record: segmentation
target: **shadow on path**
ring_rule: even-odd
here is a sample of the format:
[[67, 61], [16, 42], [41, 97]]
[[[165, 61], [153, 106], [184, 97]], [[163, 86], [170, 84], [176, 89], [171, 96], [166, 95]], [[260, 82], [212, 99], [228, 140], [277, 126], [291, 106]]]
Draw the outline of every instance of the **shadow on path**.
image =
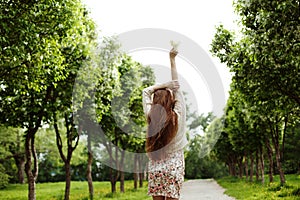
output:
[[204, 200], [208, 199], [215, 200], [234, 200], [234, 198], [230, 197], [225, 194], [224, 193], [225, 189], [218, 185], [216, 181], [212, 179], [201, 179], [197, 180], [191, 180], [184, 182], [181, 194], [181, 196], [180, 200], [200, 200], [204, 199]]

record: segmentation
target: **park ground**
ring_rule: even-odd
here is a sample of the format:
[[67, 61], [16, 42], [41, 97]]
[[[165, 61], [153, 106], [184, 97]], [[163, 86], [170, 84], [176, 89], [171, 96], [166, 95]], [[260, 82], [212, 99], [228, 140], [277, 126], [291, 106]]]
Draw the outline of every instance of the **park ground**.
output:
[[[203, 200], [201, 199], [224, 200], [238, 199], [245, 200], [300, 200], [300, 175], [286, 175], [286, 185], [282, 186], [279, 183], [278, 178], [276, 175], [274, 183], [268, 183], [267, 178], [265, 184], [263, 185], [259, 182], [250, 182], [242, 178], [242, 179], [231, 177], [220, 178], [215, 181], [214, 179], [209, 179], [189, 180], [185, 181], [182, 193], [182, 198], [179, 200]], [[94, 200], [109, 200], [113, 199], [122, 200], [152, 200], [147, 194], [147, 181], [144, 182], [144, 187], [133, 190], [133, 181], [125, 181], [125, 193], [118, 192], [113, 195], [110, 191], [110, 182], [94, 182]], [[63, 199], [65, 183], [63, 182], [56, 183], [37, 183], [37, 200], [58, 200]], [[0, 200], [27, 200], [27, 184], [19, 185], [21, 184], [11, 184], [5, 189], [0, 191]], [[78, 182], [74, 181], [71, 185], [71, 191], [70, 200], [88, 200], [88, 189], [87, 182]]]
[[225, 194], [224, 193], [225, 189], [221, 187], [220, 186], [215, 180], [211, 179], [200, 179], [198, 180], [190, 180], [185, 182], [183, 186], [182, 196], [179, 200], [202, 200], [200, 199], [207, 200], [232, 200], [235, 198], [230, 197]]

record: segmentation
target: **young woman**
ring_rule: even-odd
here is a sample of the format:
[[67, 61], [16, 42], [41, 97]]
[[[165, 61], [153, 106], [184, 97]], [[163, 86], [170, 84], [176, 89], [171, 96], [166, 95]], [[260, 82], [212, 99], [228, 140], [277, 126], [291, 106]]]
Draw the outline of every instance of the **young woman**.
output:
[[179, 88], [178, 76], [175, 61], [177, 51], [173, 48], [170, 52], [171, 71], [172, 81], [169, 82], [148, 87], [143, 90], [143, 101], [144, 111], [146, 115], [148, 125], [147, 129], [146, 150], [149, 158], [148, 173], [148, 194], [152, 196], [154, 200], [175, 200], [180, 198], [180, 193], [183, 181], [184, 181], [184, 171], [185, 167], [184, 162], [184, 154], [183, 150], [187, 143], [185, 126], [186, 116], [185, 104], [183, 96]]

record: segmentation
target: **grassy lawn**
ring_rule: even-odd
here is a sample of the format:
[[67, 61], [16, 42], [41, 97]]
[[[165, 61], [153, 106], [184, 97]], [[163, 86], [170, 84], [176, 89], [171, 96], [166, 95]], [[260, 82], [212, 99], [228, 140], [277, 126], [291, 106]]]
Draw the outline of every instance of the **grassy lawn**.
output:
[[286, 175], [286, 186], [280, 186], [279, 177], [275, 175], [275, 180], [272, 184], [268, 182], [268, 175], [265, 179], [266, 181], [265, 185], [262, 185], [261, 182], [254, 182], [252, 183], [248, 182], [244, 179], [240, 179], [232, 177], [228, 177], [219, 179], [217, 181], [220, 185], [226, 189], [225, 193], [237, 199], [248, 200], [264, 200], [262, 199], [271, 200], [283, 199], [286, 200], [300, 200], [300, 175]]
[[[121, 194], [119, 191], [119, 184], [117, 184], [117, 194], [111, 194], [110, 182], [94, 182], [94, 200], [106, 200], [110, 199], [127, 200], [152, 200], [147, 194], [147, 182], [144, 182], [144, 187], [137, 190], [133, 190], [133, 181], [125, 181], [125, 193]], [[65, 184], [63, 181], [58, 183], [42, 183], [36, 185], [36, 199], [41, 200], [59, 200], [64, 199], [64, 192]], [[11, 184], [5, 189], [0, 191], [0, 199], [11, 200], [27, 200], [27, 184], [22, 185], [18, 184]], [[71, 189], [70, 200], [88, 200], [88, 187], [87, 182], [71, 182]]]

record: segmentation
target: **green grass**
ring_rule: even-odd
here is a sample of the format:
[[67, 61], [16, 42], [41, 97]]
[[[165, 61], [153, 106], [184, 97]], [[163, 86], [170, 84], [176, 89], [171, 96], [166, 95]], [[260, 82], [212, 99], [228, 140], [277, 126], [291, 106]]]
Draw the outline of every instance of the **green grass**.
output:
[[226, 189], [225, 193], [237, 199], [246, 200], [275, 200], [279, 199], [288, 200], [300, 200], [300, 175], [286, 175], [286, 183], [283, 187], [280, 184], [278, 175], [274, 177], [275, 179], [273, 183], [268, 183], [268, 176], [265, 177], [266, 182], [263, 186], [260, 182], [249, 182], [244, 179], [242, 179], [231, 177], [227, 177], [216, 180], [220, 185]]
[[[148, 183], [144, 182], [144, 187], [136, 190], [133, 189], [133, 181], [125, 181], [125, 193], [119, 193], [119, 183], [117, 183], [117, 192], [113, 194], [111, 192], [110, 182], [94, 182], [94, 200], [107, 200], [111, 199], [126, 200], [152, 200], [147, 194], [147, 184]], [[36, 185], [36, 199], [41, 200], [59, 200], [64, 199], [64, 194], [65, 182], [59, 182], [57, 183], [41, 183]], [[27, 200], [27, 194], [28, 196], [27, 188], [27, 184], [22, 185], [20, 184], [11, 184], [5, 189], [0, 191], [0, 200], [17, 200]], [[89, 200], [88, 187], [87, 182], [75, 182], [75, 181], [71, 183], [71, 189], [70, 200]]]

